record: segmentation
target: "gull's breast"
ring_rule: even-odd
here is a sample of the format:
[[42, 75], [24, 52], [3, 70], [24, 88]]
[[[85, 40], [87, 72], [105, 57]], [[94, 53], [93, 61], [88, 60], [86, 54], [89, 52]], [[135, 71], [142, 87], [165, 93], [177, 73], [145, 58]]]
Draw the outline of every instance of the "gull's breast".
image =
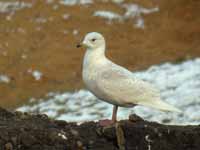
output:
[[96, 95], [97, 92], [98, 94], [97, 81], [99, 71], [98, 70], [98, 66], [94, 66], [94, 64], [88, 64], [87, 66], [83, 66], [82, 76], [84, 84], [85, 84], [86, 88]]
[[105, 67], [106, 61], [104, 63], [104, 60], [97, 60], [91, 59], [85, 58], [87, 59], [84, 59], [83, 67], [82, 76], [83, 81], [87, 89], [92, 92], [95, 96], [102, 100], [105, 99], [105, 94], [101, 91], [103, 90], [99, 89], [98, 83], [98, 79], [101, 74], [102, 71]]
[[104, 57], [98, 56], [98, 53], [91, 51], [92, 50], [87, 50], [85, 54], [83, 64], [82, 77], [85, 84], [87, 88], [95, 94], [97, 90], [97, 80], [98, 76], [100, 73], [103, 67], [104, 67], [105, 61]]

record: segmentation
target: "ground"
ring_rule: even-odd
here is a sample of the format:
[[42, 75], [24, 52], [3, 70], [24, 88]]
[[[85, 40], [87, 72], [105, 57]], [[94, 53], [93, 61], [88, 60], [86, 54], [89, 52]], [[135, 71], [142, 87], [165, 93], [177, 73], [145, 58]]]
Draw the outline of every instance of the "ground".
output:
[[[106, 3], [98, 2], [88, 6], [84, 5], [66, 6], [59, 4], [57, 0], [49, 4], [43, 0], [28, 1], [34, 5], [30, 8], [25, 8], [15, 12], [3, 13], [0, 14], [0, 40], [0, 73], [8, 76], [11, 80], [8, 84], [0, 83], [0, 105], [7, 108], [14, 108], [24, 103], [32, 97], [41, 97], [51, 91], [62, 91], [79, 89], [84, 87], [81, 78], [81, 67], [84, 53], [84, 49], [77, 49], [75, 44], [79, 43], [87, 32], [96, 31], [100, 32], [106, 37], [107, 45], [107, 56], [115, 62], [126, 67], [131, 70], [139, 70], [144, 69], [151, 65], [169, 61], [175, 62], [200, 56], [200, 27], [199, 29], [200, 20], [198, 12], [200, 8], [200, 1], [190, 0], [179, 0], [175, 1], [159, 0], [142, 0], [126, 1], [127, 3], [134, 2], [144, 7], [149, 8], [158, 7], [160, 11], [147, 15], [143, 15], [145, 22], [145, 29], [133, 27], [133, 20], [129, 19], [122, 23], [114, 21], [110, 25], [105, 19], [91, 16], [95, 10], [108, 10], [123, 14], [125, 10], [120, 6], [110, 2]], [[38, 71], [42, 73], [41, 79], [37, 80], [32, 76], [32, 71]]]
[[200, 148], [199, 144], [200, 140], [200, 126], [169, 126], [163, 125], [153, 122], [149, 122], [145, 121], [138, 117], [133, 115], [130, 116], [129, 120], [125, 120], [118, 122], [115, 126], [101, 127], [98, 123], [94, 122], [86, 122], [82, 124], [78, 125], [75, 123], [68, 123], [64, 121], [51, 120], [45, 115], [33, 115], [26, 113], [17, 112], [13, 113], [0, 108], [0, 149], [9, 150], [17, 149], [20, 150], [80, 150], [103, 150], [101, 149], [108, 150], [152, 150], [199, 150]]

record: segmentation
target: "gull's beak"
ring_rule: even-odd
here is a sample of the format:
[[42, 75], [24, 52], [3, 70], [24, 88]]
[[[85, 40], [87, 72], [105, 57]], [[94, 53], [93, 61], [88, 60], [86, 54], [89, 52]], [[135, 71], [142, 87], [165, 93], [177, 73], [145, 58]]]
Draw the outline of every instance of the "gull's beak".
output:
[[78, 44], [77, 45], [76, 47], [78, 48], [83, 47], [87, 47], [86, 43], [84, 41]]

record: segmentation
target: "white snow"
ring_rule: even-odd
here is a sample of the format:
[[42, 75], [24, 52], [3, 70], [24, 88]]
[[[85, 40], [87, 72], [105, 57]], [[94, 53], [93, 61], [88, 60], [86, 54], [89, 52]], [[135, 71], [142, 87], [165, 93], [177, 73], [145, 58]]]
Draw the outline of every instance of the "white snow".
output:
[[0, 83], [9, 83], [10, 82], [10, 78], [6, 75], [2, 75], [4, 74], [0, 75]]
[[[119, 13], [108, 10], [97, 10], [93, 12], [93, 16], [96, 17], [100, 17], [105, 19], [109, 22], [106, 22], [110, 24], [113, 22], [111, 21], [116, 21], [123, 22], [123, 20], [130, 19], [134, 20], [133, 21], [134, 27], [144, 29], [145, 27], [145, 22], [142, 15], [146, 15], [152, 13], [160, 11], [158, 7], [150, 8], [145, 8], [137, 4], [133, 3], [126, 4], [124, 1], [125, 0], [101, 0], [101, 2], [108, 2], [110, 1], [121, 7], [125, 9], [125, 13], [121, 15]], [[67, 6], [82, 5], [88, 4], [92, 4], [96, 1], [90, 0], [60, 0], [60, 3]], [[69, 18], [67, 17], [66, 17], [67, 19]]]
[[159, 10], [159, 8], [157, 7], [149, 9], [143, 7], [138, 5], [139, 4], [123, 4], [123, 6], [126, 10], [125, 15], [125, 17], [129, 18], [130, 17], [136, 17], [141, 15], [142, 14], [147, 14], [155, 12], [158, 12]]
[[101, 17], [108, 20], [109, 22], [110, 23], [115, 20], [122, 22], [124, 20], [129, 19], [133, 19], [134, 23], [134, 26], [137, 28], [143, 28], [145, 27], [144, 22], [144, 20], [142, 16], [144, 14], [148, 14], [156, 12], [160, 11], [159, 10], [159, 8], [157, 7], [149, 9], [143, 7], [138, 5], [139, 4], [121, 4], [123, 5], [119, 5], [123, 8], [125, 8], [125, 13], [122, 15], [118, 14], [118, 13], [106, 10], [98, 10], [93, 13], [93, 16], [97, 17], [95, 16]]
[[135, 27], [142, 28], [144, 28], [144, 20], [142, 16], [142, 14], [148, 14], [156, 12], [160, 11], [159, 10], [159, 8], [157, 7], [149, 9], [143, 7], [136, 4], [123, 4], [123, 6], [126, 10], [125, 15], [124, 13], [124, 18], [133, 18], [135, 23], [134, 22]]
[[68, 20], [70, 18], [70, 14], [69, 14], [66, 13], [62, 15], [62, 17], [64, 20]]
[[48, 21], [47, 18], [43, 17], [38, 17], [33, 20], [37, 23], [46, 23]]
[[59, 9], [59, 5], [55, 4], [54, 4], [52, 8], [54, 11], [58, 10]]
[[80, 32], [76, 29], [75, 29], [72, 31], [73, 35], [76, 35]]
[[28, 73], [32, 73], [30, 74], [36, 79], [34, 80], [38, 80], [36, 81], [40, 80], [43, 75], [43, 73], [37, 70], [34, 70], [30, 69], [29, 68]]
[[94, 3], [93, 2], [92, 0], [60, 0], [60, 2], [61, 4], [71, 6], [79, 4], [82, 5]]
[[4, 13], [11, 12], [24, 8], [31, 8], [32, 6], [32, 4], [31, 3], [23, 2], [16, 1], [14, 2], [9, 2], [3, 1], [5, 2], [1, 1], [0, 4], [0, 13]]
[[22, 54], [21, 57], [23, 59], [27, 59], [27, 55], [26, 54]]
[[108, 19], [109, 23], [110, 22], [114, 20], [117, 20], [122, 21], [123, 19], [123, 18], [120, 14], [109, 11], [102, 10], [100, 11], [95, 11], [93, 15], [94, 16], [102, 17], [103, 18]]
[[63, 132], [59, 133], [58, 132], [58, 136], [65, 140], [67, 140], [68, 139]]
[[151, 143], [154, 142], [150, 139], [150, 135], [147, 134], [145, 137], [145, 139], [147, 142], [148, 146], [148, 150], [151, 150]]
[[119, 4], [125, 1], [123, 0], [112, 0], [113, 3], [115, 3]]
[[55, 1], [53, 0], [46, 0], [46, 1], [47, 4], [51, 4]]
[[4, 56], [8, 56], [8, 52], [6, 51], [2, 51], [2, 55]]
[[[200, 62], [200, 58], [195, 58], [197, 59], [190, 60], [177, 64], [166, 63], [159, 65], [155, 65], [146, 70], [138, 72], [134, 72], [133, 75], [137, 77], [152, 83], [161, 91], [161, 95], [164, 100], [182, 110], [183, 114], [161, 112], [156, 110], [145, 107], [139, 106], [134, 107], [136, 108], [120, 108], [118, 113], [118, 119], [124, 119], [128, 118], [129, 114], [135, 113], [143, 118], [147, 120], [160, 122], [168, 124], [200, 124]], [[47, 94], [46, 98], [42, 99], [38, 101], [30, 102], [30, 105], [20, 107], [18, 110], [33, 112], [38, 112], [45, 113], [50, 116], [61, 120], [74, 121], [99, 120], [98, 119], [110, 118], [112, 111], [112, 105], [111, 105], [99, 100], [88, 91], [86, 90], [81, 90], [73, 93], [66, 92], [66, 93], [52, 93]]]
[[145, 140], [149, 143], [154, 142], [150, 139], [150, 135], [148, 133], [145, 137]]
[[[95, 2], [94, 0], [60, 0], [60, 3], [64, 5], [71, 6], [76, 5], [80, 5], [91, 4]], [[101, 2], [109, 2], [110, 1], [117, 4], [120, 4], [124, 2], [124, 0], [101, 0]]]
[[12, 19], [12, 15], [7, 15], [6, 18], [7, 21], [11, 21]]

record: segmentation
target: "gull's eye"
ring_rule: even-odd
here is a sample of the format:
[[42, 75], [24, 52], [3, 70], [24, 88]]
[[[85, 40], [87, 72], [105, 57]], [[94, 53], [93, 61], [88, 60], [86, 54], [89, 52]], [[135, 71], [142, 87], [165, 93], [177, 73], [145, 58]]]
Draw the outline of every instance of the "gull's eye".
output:
[[95, 42], [97, 40], [94, 38], [90, 40], [94, 41], [92, 42]]

